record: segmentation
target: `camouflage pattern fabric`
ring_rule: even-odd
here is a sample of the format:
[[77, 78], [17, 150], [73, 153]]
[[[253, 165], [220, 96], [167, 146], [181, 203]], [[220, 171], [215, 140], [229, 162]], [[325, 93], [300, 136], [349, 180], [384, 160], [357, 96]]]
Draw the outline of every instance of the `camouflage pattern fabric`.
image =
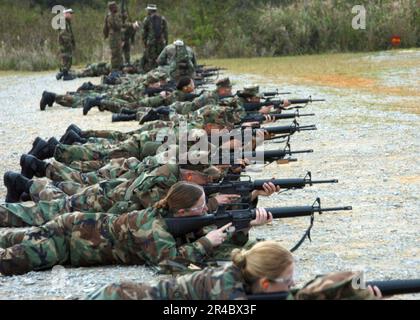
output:
[[61, 72], [67, 72], [71, 69], [74, 49], [75, 49], [75, 41], [70, 21], [66, 19], [66, 24], [65, 29], [60, 29], [58, 38], [60, 55], [60, 60], [61, 64], [60, 69]]
[[[165, 18], [156, 14], [154, 14], [145, 18], [143, 23], [142, 34], [143, 43], [145, 48], [141, 63], [141, 67], [145, 73], [157, 67], [157, 63], [156, 61], [159, 55], [165, 47], [168, 42], [168, 28], [167, 23]], [[154, 26], [158, 25], [159, 23], [160, 34], [156, 34]]]
[[159, 66], [169, 66], [168, 70], [172, 80], [177, 80], [184, 76], [194, 77], [197, 64], [195, 54], [191, 48], [185, 45], [181, 46], [176, 46], [174, 43], [165, 47], [157, 58], [157, 62]]
[[[93, 300], [224, 300], [247, 299], [247, 295], [251, 294], [239, 270], [230, 263], [224, 267], [214, 268], [209, 268], [175, 278], [159, 280], [156, 284], [135, 283], [131, 282], [115, 283], [106, 286], [88, 295], [86, 299]], [[355, 274], [351, 272], [342, 272], [328, 275], [317, 280], [312, 285], [308, 285], [301, 289], [292, 290], [287, 299], [292, 300], [346, 300], [350, 299], [363, 300], [368, 300], [375, 299], [368, 290], [352, 289], [351, 282]]]
[[105, 19], [105, 27], [108, 31], [109, 44], [111, 52], [111, 70], [120, 70], [122, 66], [122, 33], [121, 33], [123, 25], [122, 16], [118, 13], [109, 13]]
[[53, 220], [42, 226], [31, 228], [23, 233], [18, 230], [10, 230], [0, 236], [0, 243], [11, 246], [0, 250], [0, 272], [4, 275], [23, 274], [30, 271], [47, 269], [57, 264], [69, 264], [73, 266], [87, 266], [120, 264], [129, 265], [156, 264], [165, 259], [174, 259], [178, 257], [189, 260], [193, 263], [206, 259], [211, 253], [212, 249], [209, 242], [206, 238], [202, 238], [193, 243], [177, 246], [175, 239], [167, 231], [164, 223], [160, 218], [160, 210], [150, 209], [135, 211], [118, 216], [105, 213], [83, 213], [79, 212], [67, 213]]
[[98, 63], [94, 63], [87, 65], [83, 70], [76, 72], [76, 76], [80, 78], [83, 77], [96, 77], [104, 75], [108, 75], [111, 71], [111, 65], [105, 62], [100, 62]]
[[[150, 207], [164, 197], [171, 186], [180, 180], [180, 173], [178, 165], [168, 165], [158, 166], [155, 160], [149, 157], [148, 161], [139, 164], [133, 178], [129, 179], [120, 178], [108, 180], [78, 190], [79, 192], [70, 196], [66, 194], [60, 189], [50, 183], [45, 179], [34, 180], [30, 190], [30, 196], [34, 202], [18, 203], [8, 203], [0, 204], [1, 211], [0, 218], [0, 226], [7, 227], [7, 223], [21, 220], [28, 226], [39, 226], [67, 212], [79, 211], [84, 212], [106, 212], [116, 214], [120, 214], [134, 210]], [[18, 219], [9, 216], [16, 216]]]
[[333, 273], [323, 276], [318, 277], [311, 281], [295, 293], [290, 299], [303, 300], [366, 300], [377, 299], [366, 289], [364, 290], [352, 288], [352, 280], [359, 275], [354, 272], [336, 272], [338, 273]]
[[240, 270], [231, 264], [229, 264], [224, 267], [214, 268], [209, 268], [175, 278], [159, 280], [156, 284], [152, 285], [137, 283], [125, 282], [118, 284], [116, 283], [108, 285], [90, 294], [86, 299], [93, 300], [227, 300], [246, 299], [247, 295], [246, 285]]

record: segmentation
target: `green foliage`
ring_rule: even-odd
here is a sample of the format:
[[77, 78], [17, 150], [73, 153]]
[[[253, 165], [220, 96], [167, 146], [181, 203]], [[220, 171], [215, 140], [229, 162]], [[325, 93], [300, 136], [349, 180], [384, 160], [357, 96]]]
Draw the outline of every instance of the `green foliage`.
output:
[[[195, 49], [199, 58], [212, 57], [242, 57], [305, 54], [328, 52], [365, 51], [389, 49], [391, 36], [396, 34], [402, 37], [402, 47], [411, 47], [420, 46], [420, 7], [417, 0], [292, 0], [156, 0], [159, 10], [168, 19], [170, 34], [170, 42], [179, 37]], [[73, 27], [77, 45], [74, 64], [77, 64], [109, 59], [108, 47], [102, 36], [102, 30], [107, 0], [2, 0], [0, 4], [0, 69], [38, 70], [56, 68], [57, 62], [57, 32], [51, 28], [52, 6], [58, 3], [72, 7], [75, 11]], [[351, 23], [354, 15], [351, 10], [355, 4], [364, 4], [367, 10], [367, 30], [353, 30]], [[142, 21], [146, 15], [146, 1], [134, 0], [127, 0], [130, 19]], [[142, 52], [141, 41], [137, 41], [132, 54], [139, 56]], [[137, 40], [140, 36], [138, 31]]]

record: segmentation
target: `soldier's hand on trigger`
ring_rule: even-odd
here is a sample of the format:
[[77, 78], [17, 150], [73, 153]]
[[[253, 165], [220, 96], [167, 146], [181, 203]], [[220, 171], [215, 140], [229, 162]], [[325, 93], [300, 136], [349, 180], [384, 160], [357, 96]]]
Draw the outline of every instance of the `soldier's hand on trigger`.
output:
[[272, 222], [273, 218], [271, 213], [266, 211], [264, 208], [257, 208], [256, 211], [256, 218], [250, 222], [250, 225], [253, 226], [259, 226]]
[[213, 247], [216, 247], [220, 245], [225, 241], [227, 237], [227, 233], [226, 232], [231, 226], [232, 228], [232, 223], [230, 223], [216, 230], [214, 230], [208, 233], [205, 237], [209, 240]]

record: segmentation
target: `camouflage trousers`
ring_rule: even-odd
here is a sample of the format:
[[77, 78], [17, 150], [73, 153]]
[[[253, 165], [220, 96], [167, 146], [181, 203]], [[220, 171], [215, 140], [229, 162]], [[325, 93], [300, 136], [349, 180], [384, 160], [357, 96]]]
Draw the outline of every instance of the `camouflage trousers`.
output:
[[98, 96], [100, 96], [100, 94], [96, 92], [82, 93], [78, 93], [74, 92], [74, 93], [62, 95], [56, 95], [55, 102], [56, 103], [62, 106], [72, 108], [82, 108], [83, 106], [83, 101], [87, 98], [94, 98]]
[[88, 172], [82, 172], [61, 163], [53, 159], [47, 167], [46, 174], [47, 177], [56, 183], [55, 185], [67, 195], [73, 195], [80, 192], [84, 187], [96, 184], [105, 180], [109, 180], [122, 177], [125, 178], [133, 178], [132, 174], [141, 162], [135, 158], [124, 159], [123, 157], [119, 159], [113, 159], [106, 165], [97, 170], [95, 170]]
[[129, 40], [125, 40], [127, 41], [124, 41], [124, 44], [122, 48], [124, 61], [125, 64], [130, 64], [131, 56], [131, 45]]
[[122, 52], [121, 43], [122, 45], [121, 36], [119, 35], [110, 35], [109, 40], [110, 49], [111, 53], [111, 69], [114, 70], [120, 70], [122, 66], [123, 63], [122, 58]]
[[139, 133], [139, 132], [126, 133], [118, 131], [108, 130], [84, 130], [82, 135], [84, 138], [88, 138], [90, 143], [95, 143], [100, 140], [94, 138], [100, 138], [109, 140], [114, 141], [123, 141], [130, 138], [132, 134]]
[[44, 270], [58, 264], [63, 265], [70, 264], [74, 266], [84, 266], [118, 264], [143, 264], [142, 259], [132, 252], [124, 239], [126, 233], [114, 231], [114, 227], [119, 224], [114, 222], [119, 217], [103, 213], [87, 213], [75, 212], [65, 214], [39, 227], [33, 227], [26, 230], [9, 230], [0, 235], [0, 272], [5, 275], [23, 274], [33, 270]]
[[61, 52], [60, 53], [60, 71], [63, 72], [69, 72], [72, 66], [73, 56], [73, 55], [72, 51], [63, 51]]
[[110, 68], [105, 61], [100, 63], [96, 63], [88, 65], [87, 65], [85, 69], [76, 73], [77, 78], [78, 77], [96, 77], [104, 75], [108, 75], [110, 72]]
[[142, 58], [141, 65], [142, 69], [144, 72], [148, 72], [154, 69], [158, 66], [156, 61], [162, 51], [165, 47], [164, 43], [157, 42], [153, 42], [148, 44], [144, 51], [144, 54]]
[[58, 144], [53, 155], [56, 160], [65, 164], [70, 165], [74, 168], [71, 164], [75, 162], [86, 161], [102, 161], [103, 165], [107, 163], [112, 159], [121, 158], [129, 158], [133, 157], [141, 160], [147, 156], [152, 156], [156, 154], [156, 150], [162, 144], [150, 141], [145, 143], [143, 147], [141, 147], [140, 142], [136, 136], [133, 136], [122, 142], [117, 142], [116, 144], [102, 140], [102, 144], [94, 143], [89, 143], [82, 145], [68, 145]]
[[117, 214], [138, 209], [139, 205], [123, 199], [132, 181], [125, 179], [114, 179], [105, 181], [82, 189], [77, 193], [70, 196], [53, 184], [49, 183], [48, 179], [39, 179], [34, 181], [30, 189], [30, 196], [33, 201], [21, 203], [8, 203], [0, 204], [0, 227], [29, 226], [38, 226], [50, 221], [64, 213], [77, 211], [86, 212], [108, 212]]

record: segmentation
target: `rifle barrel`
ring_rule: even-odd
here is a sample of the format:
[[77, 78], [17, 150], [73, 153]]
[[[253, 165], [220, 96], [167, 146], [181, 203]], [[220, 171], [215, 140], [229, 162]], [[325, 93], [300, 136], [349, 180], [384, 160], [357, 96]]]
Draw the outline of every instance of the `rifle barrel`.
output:
[[366, 283], [366, 285], [377, 286], [381, 291], [384, 296], [388, 296], [401, 294], [420, 293], [420, 279], [409, 279], [407, 280], [400, 280], [378, 281], [371, 281]]
[[334, 183], [338, 183], [338, 179], [333, 179], [329, 180], [322, 180], [308, 181], [312, 184], [321, 184]]

